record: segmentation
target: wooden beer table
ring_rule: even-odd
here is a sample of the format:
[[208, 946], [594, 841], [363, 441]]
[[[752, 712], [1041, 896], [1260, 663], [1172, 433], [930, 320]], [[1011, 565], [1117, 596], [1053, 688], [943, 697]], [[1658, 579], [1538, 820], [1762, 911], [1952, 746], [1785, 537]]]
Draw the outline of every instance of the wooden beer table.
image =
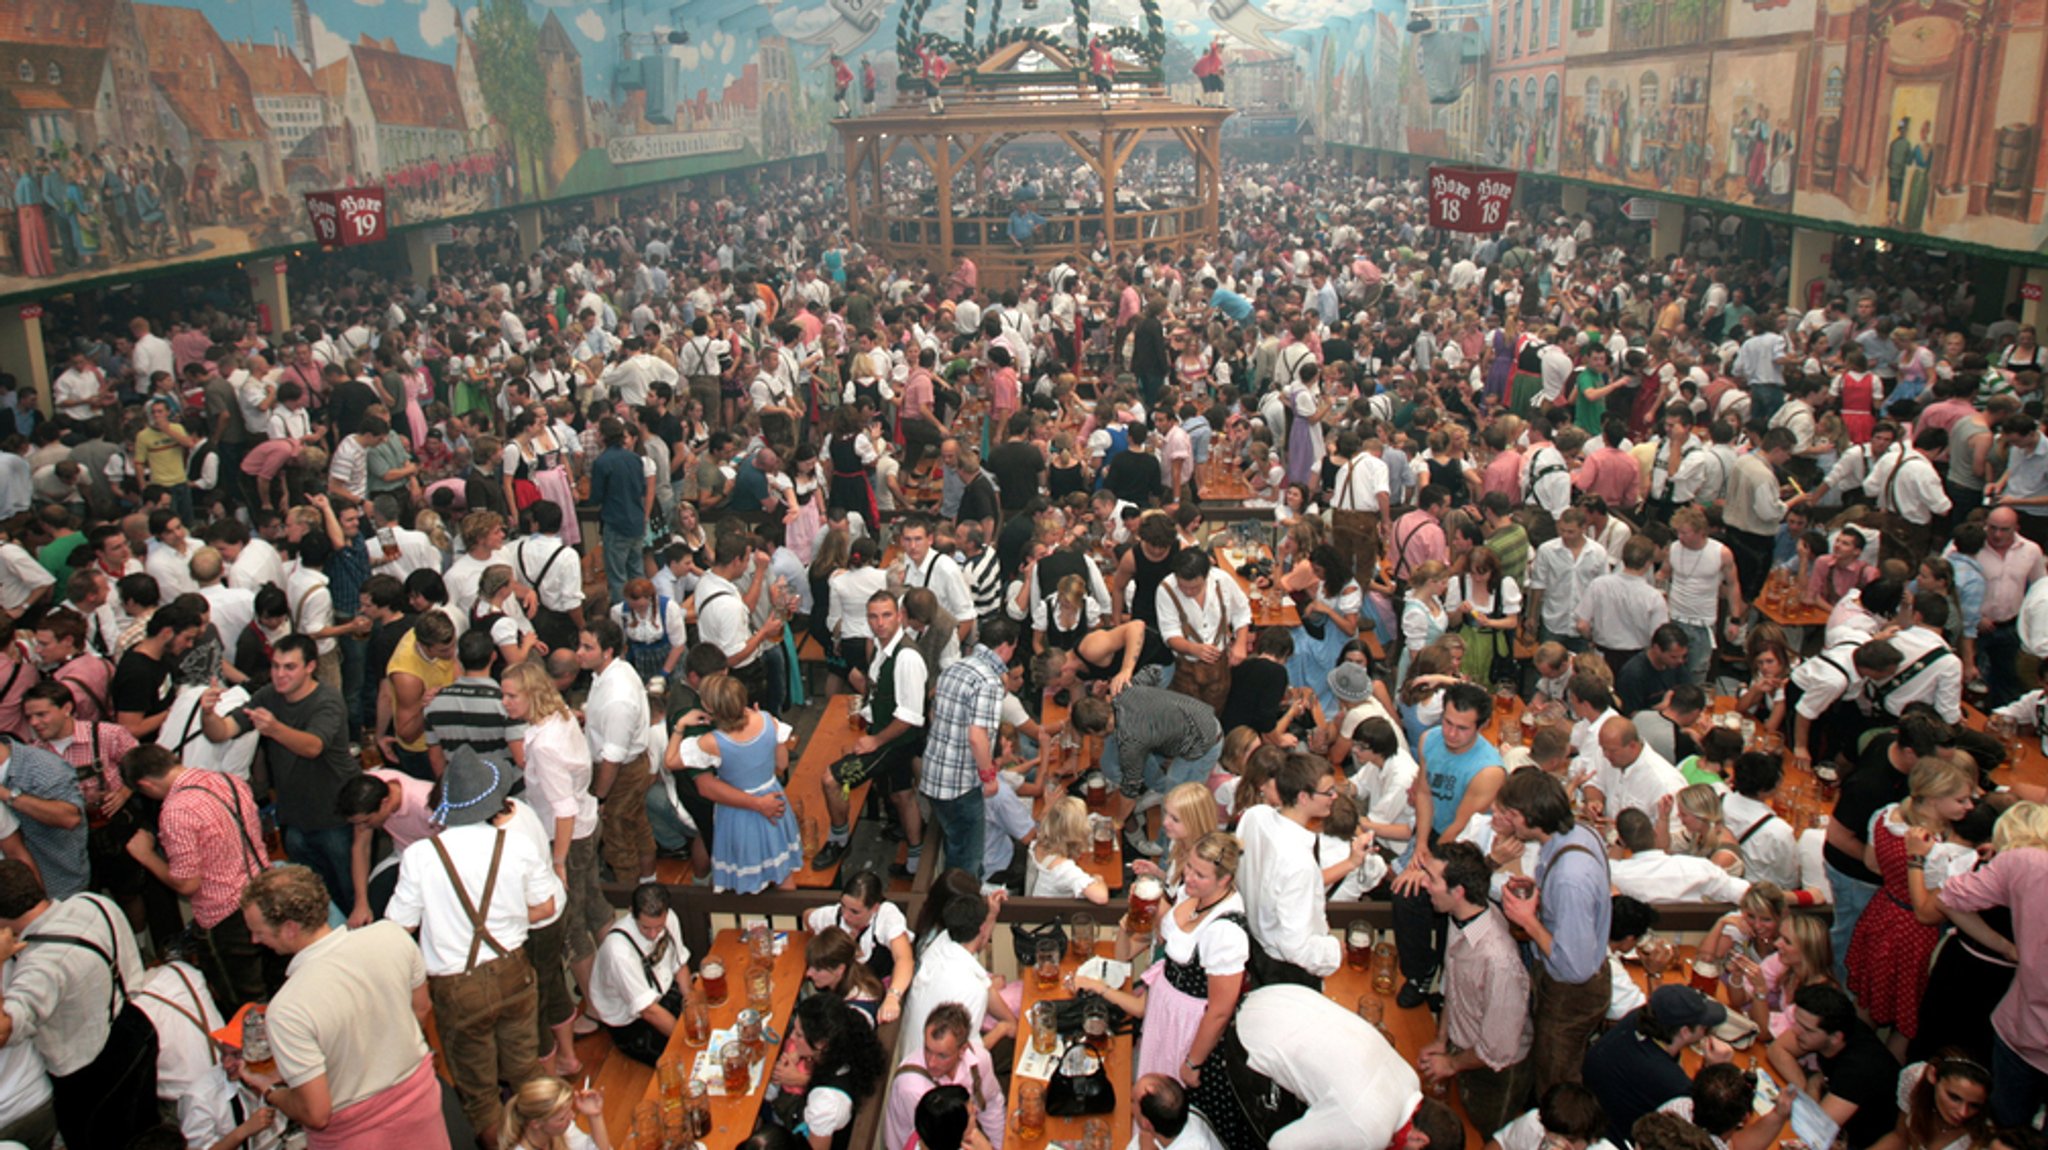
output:
[[[1299, 609], [1288, 595], [1274, 586], [1270, 586], [1262, 593], [1256, 590], [1237, 565], [1230, 562], [1232, 555], [1226, 546], [1217, 543], [1212, 552], [1213, 560], [1235, 578], [1251, 604], [1252, 625], [1256, 627], [1282, 626], [1292, 628], [1300, 625], [1301, 620]], [[1256, 558], [1272, 559], [1271, 552], [1261, 547], [1259, 556], [1248, 556], [1247, 561]]]
[[1251, 500], [1253, 495], [1250, 483], [1242, 472], [1225, 464], [1212, 462], [1196, 465], [1194, 481], [1198, 498], [1206, 502], [1243, 504]]
[[[1113, 893], [1124, 886], [1124, 867], [1122, 834], [1114, 835], [1108, 857], [1098, 860], [1092, 846], [1076, 860], [1087, 874], [1103, 881]], [[1058, 772], [1074, 775], [1070, 782], [1077, 784], [1081, 776], [1101, 763], [1101, 737], [1085, 736], [1079, 740], [1080, 746], [1072, 752], [1059, 751]], [[1039, 761], [1041, 782], [1048, 785], [1033, 801], [1033, 818], [1043, 818], [1052, 792], [1047, 767], [1052, 766], [1051, 757], [1056, 751], [1054, 737], [1041, 740]], [[1040, 720], [1041, 730], [1066, 726], [1070, 708], [1055, 702], [1049, 695], [1043, 702]], [[1109, 800], [1102, 811], [1090, 810], [1091, 814], [1108, 813], [1117, 793], [1117, 780], [1107, 780]], [[1078, 789], [1062, 785], [1058, 792], [1085, 798]]]
[[[785, 790], [793, 809], [798, 814], [803, 842], [804, 859], [794, 878], [799, 889], [836, 889], [844, 860], [823, 872], [812, 867], [812, 857], [826, 840], [830, 830], [830, 820], [821, 788], [832, 784], [829, 773], [831, 765], [850, 752], [862, 732], [856, 729], [849, 703], [859, 698], [851, 694], [836, 694], [823, 698], [820, 716], [796, 763], [792, 767]], [[862, 782], [848, 794], [849, 829], [858, 822], [872, 782]]]
[[[1127, 1033], [1112, 1035], [1104, 1066], [1117, 1100], [1114, 1111], [1097, 1119], [1108, 1124], [1112, 1150], [1122, 1150], [1132, 1139], [1131, 1103], [1134, 1086], [1134, 1039]], [[1075, 995], [1066, 985], [1081, 963], [1070, 947], [1060, 962], [1062, 985], [1044, 990], [1040, 987], [1031, 961], [1020, 958], [1023, 994], [1015, 1043], [1019, 1065], [1032, 1044], [1031, 1011], [1036, 1002], [1068, 1000]], [[1022, 1083], [1033, 1080], [1013, 1073], [1009, 1089], [1006, 1146], [1021, 1150], [1041, 1150], [1055, 1142], [1080, 1150], [1087, 1117], [1048, 1117], [1044, 1134], [1027, 1140], [1017, 1129], [1017, 1104]], [[1113, 938], [1099, 939], [1095, 954], [1113, 958]], [[1133, 962], [1133, 980], [1145, 968]]]

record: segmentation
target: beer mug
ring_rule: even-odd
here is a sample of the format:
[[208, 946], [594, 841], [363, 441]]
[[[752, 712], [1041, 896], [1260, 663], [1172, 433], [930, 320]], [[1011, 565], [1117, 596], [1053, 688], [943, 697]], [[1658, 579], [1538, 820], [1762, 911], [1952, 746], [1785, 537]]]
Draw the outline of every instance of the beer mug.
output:
[[1084, 913], [1077, 913], [1070, 919], [1068, 956], [1078, 962], [1094, 956], [1098, 935], [1097, 927], [1092, 917]]
[[1395, 988], [1396, 960], [1396, 949], [1391, 930], [1373, 947], [1373, 990], [1382, 995], [1393, 993]]
[[737, 1024], [739, 1033], [739, 1041], [749, 1058], [750, 1062], [760, 1062], [764, 1056], [765, 1050], [764, 1019], [762, 1013], [750, 1009], [740, 1011]]
[[1045, 1085], [1029, 1079], [1017, 1085], [1016, 1123], [1019, 1136], [1028, 1142], [1043, 1138], [1046, 1126]]
[[1106, 1057], [1111, 1035], [1108, 1003], [1098, 996], [1090, 999], [1083, 1008], [1083, 1038], [1086, 1045], [1099, 1056]]
[[756, 922], [749, 925], [746, 932], [750, 964], [756, 969], [766, 969], [774, 965], [774, 934], [766, 922]]
[[1060, 961], [1062, 950], [1061, 943], [1055, 939], [1040, 939], [1036, 942], [1034, 972], [1040, 992], [1044, 993], [1056, 990], [1060, 983]]
[[683, 1103], [689, 1137], [696, 1140], [708, 1137], [711, 1132], [711, 1117], [707, 1084], [700, 1080], [689, 1079], [685, 1081]]
[[1346, 933], [1346, 963], [1352, 970], [1363, 971], [1369, 969], [1374, 943], [1374, 932], [1368, 924], [1361, 920], [1350, 925]]
[[773, 1014], [773, 986], [771, 973], [767, 968], [758, 967], [749, 971], [747, 978], [747, 999], [749, 1008], [765, 1016]]
[[1137, 878], [1132, 884], [1129, 905], [1129, 914], [1131, 929], [1134, 933], [1150, 932], [1153, 928], [1163, 893], [1162, 885], [1157, 878], [1148, 875]]
[[693, 1046], [702, 1046], [707, 1042], [710, 1034], [710, 1026], [707, 1007], [701, 998], [693, 997], [686, 1003], [683, 1013], [684, 1033], [686, 1044]]
[[1099, 864], [1107, 864], [1113, 861], [1115, 856], [1115, 838], [1116, 830], [1113, 822], [1105, 817], [1097, 817], [1092, 822], [1092, 852], [1094, 861]]
[[709, 1006], [722, 1006], [728, 1001], [728, 990], [725, 967], [721, 959], [711, 957], [704, 960], [700, 969], [700, 975], [706, 1001]]
[[1099, 772], [1092, 772], [1086, 776], [1082, 785], [1082, 791], [1085, 805], [1091, 812], [1103, 810], [1107, 804], [1108, 792], [1107, 779]]
[[727, 1041], [719, 1052], [723, 1090], [728, 1097], [737, 1097], [749, 1093], [751, 1085], [751, 1059], [745, 1044], [740, 1038]]
[[1049, 1056], [1057, 1052], [1059, 1041], [1057, 1022], [1057, 1006], [1051, 1002], [1039, 1002], [1033, 1006], [1030, 1015], [1031, 1039], [1034, 1051], [1040, 1055]]

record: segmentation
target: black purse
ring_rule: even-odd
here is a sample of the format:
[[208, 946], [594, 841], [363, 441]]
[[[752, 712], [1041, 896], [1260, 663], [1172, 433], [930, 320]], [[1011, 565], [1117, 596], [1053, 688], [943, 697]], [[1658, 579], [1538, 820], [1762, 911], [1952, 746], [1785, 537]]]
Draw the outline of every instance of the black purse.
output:
[[1063, 955], [1068, 944], [1063, 919], [1056, 918], [1050, 922], [1036, 927], [1020, 923], [1011, 923], [1014, 951], [1023, 967], [1029, 968], [1035, 960], [1037, 945], [1041, 940], [1051, 940], [1057, 942]]
[[1134, 1019], [1097, 992], [1083, 990], [1069, 998], [1055, 1001], [1055, 1022], [1060, 1034], [1082, 1033], [1090, 1004], [1099, 1003], [1106, 1012], [1111, 1034], [1129, 1033], [1135, 1029]]
[[1105, 1059], [1088, 1050], [1085, 1043], [1076, 1040], [1064, 1044], [1046, 1091], [1045, 1102], [1047, 1115], [1054, 1117], [1074, 1117], [1112, 1114], [1116, 1106], [1115, 1090], [1107, 1073]]

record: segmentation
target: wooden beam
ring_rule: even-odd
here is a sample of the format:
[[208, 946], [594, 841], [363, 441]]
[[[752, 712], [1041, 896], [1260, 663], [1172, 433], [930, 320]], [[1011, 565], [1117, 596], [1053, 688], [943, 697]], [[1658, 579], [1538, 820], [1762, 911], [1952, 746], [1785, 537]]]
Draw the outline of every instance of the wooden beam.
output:
[[1100, 178], [1102, 171], [1099, 157], [1092, 153], [1092, 149], [1072, 131], [1062, 130], [1056, 133], [1093, 172]]

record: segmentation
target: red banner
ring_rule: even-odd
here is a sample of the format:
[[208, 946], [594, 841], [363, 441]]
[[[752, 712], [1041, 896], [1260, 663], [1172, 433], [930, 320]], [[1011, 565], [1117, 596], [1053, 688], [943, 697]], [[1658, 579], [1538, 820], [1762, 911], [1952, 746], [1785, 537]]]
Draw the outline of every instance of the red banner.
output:
[[1432, 166], [1429, 171], [1430, 226], [1437, 229], [1473, 233], [1495, 233], [1504, 229], [1518, 178], [1515, 172]]
[[2021, 285], [2021, 299], [2028, 301], [2039, 301], [2043, 299], [2043, 288], [2040, 284], [2028, 282]]
[[385, 191], [381, 186], [304, 194], [316, 242], [324, 248], [344, 247], [383, 241], [387, 235]]

